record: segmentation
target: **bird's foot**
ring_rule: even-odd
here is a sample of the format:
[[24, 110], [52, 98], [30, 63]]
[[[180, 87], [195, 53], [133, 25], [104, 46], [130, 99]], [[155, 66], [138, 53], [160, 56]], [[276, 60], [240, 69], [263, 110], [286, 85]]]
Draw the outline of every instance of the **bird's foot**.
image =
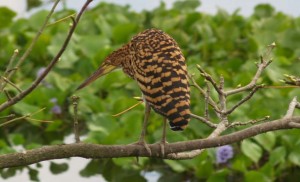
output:
[[138, 140], [140, 141], [130, 144], [133, 145], [140, 145], [144, 146], [144, 147], [147, 151], [150, 156], [152, 156], [152, 154], [151, 150], [148, 145], [144, 140]]
[[158, 144], [160, 145], [161, 153], [161, 157], [164, 158], [165, 156], [165, 146], [168, 142], [165, 140], [161, 140]]

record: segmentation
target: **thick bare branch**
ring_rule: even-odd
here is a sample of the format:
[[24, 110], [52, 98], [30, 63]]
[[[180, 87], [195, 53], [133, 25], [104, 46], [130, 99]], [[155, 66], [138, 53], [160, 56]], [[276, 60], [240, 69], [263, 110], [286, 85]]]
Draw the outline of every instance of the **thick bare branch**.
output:
[[[148, 151], [143, 146], [135, 145], [103, 145], [79, 143], [72, 144], [47, 146], [41, 148], [25, 151], [19, 153], [0, 155], [0, 168], [4, 168], [29, 165], [47, 160], [67, 158], [70, 157], [76, 157], [91, 158], [95, 159], [100, 158], [129, 157], [134, 157], [138, 156], [143, 157], [150, 157]], [[165, 144], [165, 154], [175, 153], [187, 151], [196, 150], [215, 147], [241, 141], [245, 139], [265, 132], [293, 128], [291, 123], [300, 124], [300, 117], [292, 117], [276, 120], [271, 122], [259, 124], [243, 130], [230, 134], [218, 137], [215, 137], [207, 139], [200, 139], [182, 142], [171, 143]], [[152, 152], [152, 157], [157, 157], [161, 158], [161, 149], [159, 144], [151, 144], [148, 145]], [[166, 158], [173, 159], [170, 157], [166, 156]]]

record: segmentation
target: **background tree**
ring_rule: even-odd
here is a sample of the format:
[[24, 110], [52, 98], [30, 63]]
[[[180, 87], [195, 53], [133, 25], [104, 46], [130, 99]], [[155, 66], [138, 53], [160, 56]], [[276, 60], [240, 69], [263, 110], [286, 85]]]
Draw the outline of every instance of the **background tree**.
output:
[[[169, 143], [204, 138], [211, 134], [215, 127], [221, 122], [215, 107], [222, 103], [219, 85], [226, 92], [247, 86], [259, 68], [265, 71], [257, 80], [257, 85], [250, 85], [248, 93], [238, 94], [228, 97], [228, 108], [236, 107], [244, 98], [253, 97], [240, 106], [232, 113], [227, 113], [230, 124], [242, 125], [242, 122], [270, 119], [255, 129], [267, 128], [268, 124], [277, 123], [271, 121], [285, 117], [289, 104], [292, 111], [300, 105], [294, 97], [299, 94], [299, 88], [274, 89], [284, 84], [278, 81], [285, 78], [282, 74], [299, 75], [299, 18], [292, 18], [282, 13], [276, 12], [270, 5], [258, 5], [253, 15], [248, 18], [242, 17], [237, 12], [229, 14], [221, 10], [215, 15], [208, 15], [195, 11], [196, 7], [200, 5], [197, 1], [175, 2], [171, 9], [167, 9], [163, 3], [152, 11], [135, 12], [126, 7], [103, 3], [85, 12], [67, 48], [62, 56], [57, 56], [67, 34], [74, 24], [75, 11], [66, 9], [54, 13], [29, 55], [19, 67], [15, 66], [27, 49], [45, 21], [49, 11], [39, 11], [27, 19], [23, 18], [13, 21], [14, 13], [6, 8], [1, 8], [1, 17], [5, 17], [0, 26], [1, 35], [0, 40], [1, 48], [0, 52], [2, 81], [1, 85], [6, 85], [0, 96], [0, 102], [4, 103], [28, 88], [33, 81], [46, 75], [45, 68], [54, 57], [61, 58], [40, 85], [18, 103], [0, 111], [2, 121], [0, 139], [2, 157], [8, 154], [39, 148], [46, 145], [62, 144], [66, 136], [73, 134], [73, 107], [71, 97], [79, 83], [96, 69], [105, 56], [125, 43], [135, 34], [147, 28], [156, 27], [170, 34], [179, 44], [188, 62], [189, 72], [192, 76], [191, 83], [195, 86], [192, 90], [192, 113], [202, 116], [201, 121], [209, 121], [209, 126], [195, 119], [190, 122], [188, 129], [181, 133], [168, 132], [167, 136]], [[218, 149], [218, 156], [215, 149], [204, 150], [201, 155], [191, 160], [162, 160], [155, 158], [139, 158], [138, 163], [134, 157], [130, 158], [92, 160], [86, 168], [81, 171], [81, 176], [90, 176], [100, 173], [109, 181], [127, 178], [136, 181], [144, 180], [139, 171], [145, 170], [161, 172], [161, 181], [204, 180], [215, 180], [250, 181], [254, 179], [264, 181], [296, 179], [300, 163], [300, 154], [298, 138], [300, 130], [286, 130], [275, 132], [269, 132], [234, 144], [230, 147]], [[140, 132], [143, 115], [143, 104], [118, 117], [111, 116], [120, 112], [136, 103], [134, 96], [140, 96], [140, 92], [135, 82], [125, 76], [120, 70], [101, 79], [83, 91], [76, 93], [80, 98], [78, 109], [79, 130], [84, 139], [84, 143], [99, 144], [127, 144], [137, 140]], [[160, 140], [163, 121], [159, 115], [152, 114], [148, 129], [147, 140], [151, 144]], [[221, 140], [215, 139], [203, 141], [210, 147], [234, 142], [230, 136]], [[12, 176], [25, 167], [20, 167], [1, 170], [2, 179]], [[51, 164], [51, 171], [55, 174], [67, 170], [67, 164]], [[233, 133], [247, 126], [229, 127], [223, 134]], [[37, 180], [38, 169], [28, 167], [32, 179]], [[175, 144], [166, 148], [166, 151], [183, 149]], [[74, 144], [66, 146], [84, 147], [93, 145]], [[143, 150], [138, 148], [140, 156], [147, 156]], [[4, 79], [12, 72], [15, 72], [8, 81]], [[276, 48], [271, 52], [272, 42], [276, 42]], [[151, 149], [159, 151], [156, 145], [152, 145]], [[203, 97], [199, 96], [201, 92], [198, 88], [203, 88]], [[210, 103], [208, 95], [215, 103]], [[127, 152], [137, 148], [127, 148]], [[299, 126], [286, 126], [279, 129]], [[272, 57], [274, 62], [268, 64]], [[300, 114], [296, 109], [294, 115]], [[222, 80], [217, 79], [222, 75]], [[240, 136], [240, 141], [245, 135]], [[134, 152], [131, 156], [138, 155]]]

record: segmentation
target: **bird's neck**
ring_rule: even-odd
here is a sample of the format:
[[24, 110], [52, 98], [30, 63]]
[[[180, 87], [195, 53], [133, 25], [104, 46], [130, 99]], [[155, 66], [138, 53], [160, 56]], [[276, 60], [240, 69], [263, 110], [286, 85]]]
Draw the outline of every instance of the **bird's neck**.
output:
[[129, 44], [125, 44], [120, 48], [112, 53], [109, 57], [110, 57], [112, 63], [116, 63], [116, 66], [121, 67], [126, 74], [133, 78], [133, 74], [134, 74], [132, 69], [131, 62], [130, 46]]

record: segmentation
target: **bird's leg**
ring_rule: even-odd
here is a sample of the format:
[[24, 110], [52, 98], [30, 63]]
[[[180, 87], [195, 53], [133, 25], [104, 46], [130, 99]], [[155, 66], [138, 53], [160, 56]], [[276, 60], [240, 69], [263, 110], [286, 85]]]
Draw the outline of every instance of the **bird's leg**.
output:
[[149, 104], [147, 103], [149, 102], [145, 102], [145, 104], [146, 108], [145, 106], [144, 120], [142, 130], [139, 140], [137, 143], [137, 144], [142, 145], [144, 146], [150, 155], [151, 156], [152, 154], [150, 149], [145, 141], [146, 130], [149, 117], [151, 109]]
[[165, 155], [165, 144], [167, 143], [166, 138], [166, 130], [167, 120], [168, 119], [164, 118], [163, 123], [163, 131], [161, 140], [160, 144], [162, 157], [166, 156]]

